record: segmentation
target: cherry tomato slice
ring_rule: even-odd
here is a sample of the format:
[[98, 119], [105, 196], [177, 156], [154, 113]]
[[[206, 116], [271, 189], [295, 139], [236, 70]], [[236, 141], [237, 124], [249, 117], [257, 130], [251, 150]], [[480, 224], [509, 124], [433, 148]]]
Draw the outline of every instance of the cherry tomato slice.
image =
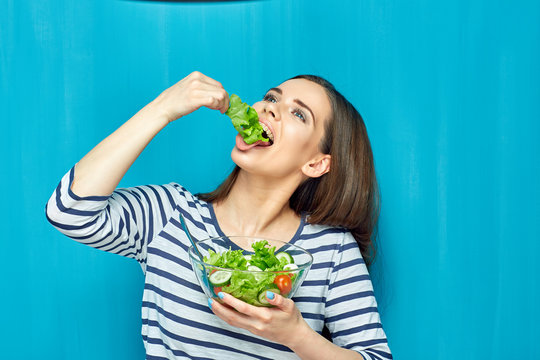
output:
[[276, 284], [280, 291], [282, 295], [286, 295], [290, 292], [292, 287], [292, 283], [291, 278], [287, 275], [278, 275], [274, 280], [274, 284]]

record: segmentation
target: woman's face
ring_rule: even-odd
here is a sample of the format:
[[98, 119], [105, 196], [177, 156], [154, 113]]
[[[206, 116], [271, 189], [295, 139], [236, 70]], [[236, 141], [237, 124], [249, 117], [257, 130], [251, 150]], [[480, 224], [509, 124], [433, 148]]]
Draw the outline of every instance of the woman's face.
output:
[[313, 82], [303, 79], [291, 79], [268, 91], [262, 100], [252, 105], [259, 115], [259, 120], [271, 140], [267, 143], [257, 143], [253, 145], [247, 145], [238, 134], [236, 141], [236, 145], [231, 154], [233, 161], [248, 173], [255, 173], [272, 177], [286, 177], [292, 174], [300, 176], [313, 176], [304, 172], [305, 165], [322, 155], [319, 149], [319, 145], [324, 135], [325, 124], [331, 116], [331, 106], [324, 88]]

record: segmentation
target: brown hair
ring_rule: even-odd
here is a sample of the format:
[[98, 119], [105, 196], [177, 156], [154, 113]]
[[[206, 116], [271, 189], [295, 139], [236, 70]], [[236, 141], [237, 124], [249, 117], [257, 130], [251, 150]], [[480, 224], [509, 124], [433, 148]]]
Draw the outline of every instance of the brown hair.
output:
[[[315, 75], [299, 75], [291, 79], [304, 79], [315, 83], [324, 88], [332, 107], [331, 117], [326, 123], [325, 134], [319, 146], [322, 153], [331, 155], [330, 171], [318, 178], [309, 178], [300, 184], [289, 200], [289, 206], [298, 214], [305, 212], [309, 215], [307, 219], [309, 223], [343, 227], [349, 229], [359, 246], [362, 255], [368, 267], [373, 263], [376, 253], [375, 239], [377, 222], [379, 213], [379, 195], [371, 147], [364, 122], [360, 114], [348, 100], [327, 80]], [[220, 201], [227, 197], [241, 169], [237, 165], [224, 182], [213, 192], [198, 195], [202, 199], [209, 202]]]

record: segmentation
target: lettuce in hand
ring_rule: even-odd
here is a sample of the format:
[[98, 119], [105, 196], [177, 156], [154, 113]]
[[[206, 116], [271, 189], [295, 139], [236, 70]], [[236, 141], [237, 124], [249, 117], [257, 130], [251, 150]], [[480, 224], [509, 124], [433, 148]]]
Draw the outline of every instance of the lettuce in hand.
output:
[[242, 102], [242, 101], [236, 94], [231, 94], [229, 100], [229, 109], [224, 113], [231, 118], [233, 125], [247, 144], [252, 144], [260, 140], [260, 141], [269, 142], [268, 138], [263, 137], [264, 130], [258, 120], [257, 112], [247, 104]]

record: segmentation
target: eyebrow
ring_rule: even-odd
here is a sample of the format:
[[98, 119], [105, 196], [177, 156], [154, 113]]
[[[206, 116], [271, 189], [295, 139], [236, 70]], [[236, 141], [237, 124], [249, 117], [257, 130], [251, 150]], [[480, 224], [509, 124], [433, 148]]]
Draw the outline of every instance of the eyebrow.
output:
[[[296, 99], [292, 100], [300, 106], [308, 110], [310, 113], [314, 122], [315, 122], [315, 117], [312, 111], [309, 106], [308, 107], [305, 103], [298, 99]], [[272, 88], [267, 91], [268, 92], [273, 91], [281, 95], [283, 94], [283, 91], [279, 88]]]

